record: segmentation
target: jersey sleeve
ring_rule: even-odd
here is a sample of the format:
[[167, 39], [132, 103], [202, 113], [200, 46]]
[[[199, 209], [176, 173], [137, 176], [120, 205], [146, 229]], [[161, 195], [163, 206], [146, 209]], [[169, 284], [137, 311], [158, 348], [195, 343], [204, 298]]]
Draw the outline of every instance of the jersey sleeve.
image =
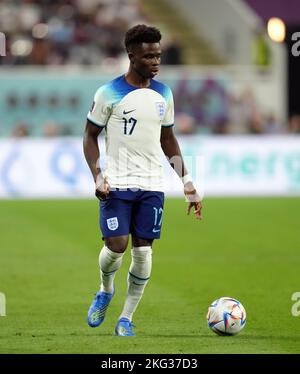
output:
[[166, 109], [164, 117], [162, 121], [162, 126], [165, 127], [169, 127], [174, 126], [174, 104], [173, 95], [171, 90], [168, 86], [167, 89], [165, 96], [166, 104]]
[[87, 119], [95, 125], [99, 127], [105, 127], [108, 121], [111, 112], [111, 108], [110, 103], [106, 96], [107, 96], [105, 90], [105, 86], [102, 86], [96, 91], [92, 105], [87, 115]]

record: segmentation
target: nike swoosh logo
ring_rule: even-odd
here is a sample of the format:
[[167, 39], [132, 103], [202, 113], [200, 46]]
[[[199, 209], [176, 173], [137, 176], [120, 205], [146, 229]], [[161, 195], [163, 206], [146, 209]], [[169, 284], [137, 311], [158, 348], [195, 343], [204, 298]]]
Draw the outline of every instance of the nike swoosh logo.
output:
[[153, 229], [153, 231], [154, 233], [159, 232], [160, 232], [160, 229], [156, 230], [158, 229]]
[[126, 115], [136, 110], [135, 108], [134, 110], [126, 111], [124, 109], [123, 114]]

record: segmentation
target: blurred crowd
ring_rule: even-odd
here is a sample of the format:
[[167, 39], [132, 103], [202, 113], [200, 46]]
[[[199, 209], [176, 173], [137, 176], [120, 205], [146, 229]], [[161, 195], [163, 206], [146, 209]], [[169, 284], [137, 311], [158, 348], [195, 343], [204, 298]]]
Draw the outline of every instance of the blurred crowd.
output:
[[211, 79], [207, 79], [203, 83], [197, 90], [193, 90], [188, 89], [187, 82], [183, 80], [174, 91], [175, 96], [176, 122], [178, 133], [187, 135], [196, 133], [211, 134], [271, 134], [300, 133], [300, 116], [297, 115], [291, 116], [287, 124], [284, 120], [277, 117], [276, 113], [269, 111], [262, 107], [256, 97], [254, 92], [251, 87], [245, 85], [243, 90], [237, 93], [225, 87], [221, 82]]
[[[0, 31], [6, 35], [6, 57], [0, 60], [0, 65], [78, 65], [90, 65], [105, 66], [113, 64], [119, 64], [125, 54], [123, 43], [124, 35], [128, 28], [138, 23], [148, 23], [147, 17], [143, 12], [138, 0], [8, 0], [0, 0]], [[165, 53], [162, 60], [162, 64], [179, 64], [183, 62], [181, 45], [166, 32], [164, 34], [163, 49]]]
[[125, 31], [133, 24], [145, 21], [140, 11], [138, 0], [15, 0], [0, 0], [0, 20], [1, 30], [7, 36], [7, 57], [1, 60], [4, 65], [58, 65], [65, 64], [98, 65], [109, 59], [114, 59], [121, 55], [124, 49], [122, 45]]
[[[148, 22], [137, 0], [0, 0], [0, 31], [6, 33], [7, 56], [0, 59], [0, 65], [98, 65], [96, 66], [118, 64], [124, 56], [123, 38], [126, 30], [134, 24]], [[267, 134], [300, 133], [300, 115], [292, 116], [286, 124], [272, 112], [267, 112], [261, 108], [254, 93], [250, 87], [239, 93], [234, 93], [215, 80], [207, 79], [195, 88], [191, 88], [188, 81], [179, 79], [173, 88], [176, 114], [176, 131], [180, 134]], [[41, 135], [45, 136], [78, 135], [82, 132], [82, 123], [65, 123], [53, 117], [51, 121], [42, 121], [37, 132], [33, 124], [28, 123], [25, 118], [21, 122], [17, 121], [10, 127], [12, 136], [22, 136]], [[33, 111], [38, 107], [51, 111], [78, 111], [78, 118], [82, 119], [82, 112], [87, 111], [79, 97], [75, 95], [61, 102], [57, 96], [51, 96], [43, 104], [38, 96], [23, 99], [28, 107], [26, 110]], [[178, 41], [167, 34], [163, 46], [162, 63], [170, 65], [183, 64], [182, 50]], [[22, 110], [22, 105], [17, 97], [11, 95], [5, 98], [7, 110]]]
[[[185, 135], [202, 134], [218, 134], [222, 135], [231, 134], [300, 134], [300, 115], [292, 115], [287, 123], [281, 120], [272, 112], [265, 112], [260, 106], [252, 90], [248, 87], [238, 94], [234, 94], [217, 81], [207, 78], [201, 85], [197, 91], [189, 89], [186, 80], [179, 81], [173, 89], [175, 105], [175, 130], [177, 134]], [[53, 137], [58, 136], [77, 136], [82, 134], [85, 123], [85, 114], [86, 108], [82, 108], [82, 104], [79, 97], [73, 96], [63, 98], [51, 96], [43, 103], [37, 98], [31, 97], [26, 101], [33, 111], [38, 106], [44, 105], [43, 111], [51, 113], [68, 110], [76, 115], [77, 123], [70, 119], [62, 122], [54, 119], [41, 121], [37, 127], [25, 120], [16, 122], [11, 128], [10, 135], [14, 137], [37, 136]], [[10, 109], [16, 109], [16, 105], [21, 104], [13, 97], [9, 97], [7, 103]], [[64, 115], [60, 117], [67, 119], [69, 117]], [[28, 118], [32, 117], [28, 114]]]

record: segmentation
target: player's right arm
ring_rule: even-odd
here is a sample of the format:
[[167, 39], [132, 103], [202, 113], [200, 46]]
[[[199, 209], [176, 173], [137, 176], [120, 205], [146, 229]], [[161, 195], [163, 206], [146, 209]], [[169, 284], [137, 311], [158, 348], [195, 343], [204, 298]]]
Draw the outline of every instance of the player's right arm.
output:
[[98, 137], [102, 130], [106, 126], [111, 112], [110, 103], [108, 99], [107, 88], [105, 85], [99, 88], [95, 93], [93, 103], [87, 115], [87, 121], [84, 136], [83, 146], [85, 157], [93, 176], [95, 183], [95, 195], [100, 199], [105, 199], [109, 192], [109, 185], [107, 181], [104, 177], [100, 168], [100, 153], [98, 143]]
[[109, 192], [109, 185], [103, 175], [100, 166], [100, 152], [98, 144], [98, 137], [104, 127], [99, 127], [93, 124], [88, 120], [87, 121], [84, 134], [83, 143], [83, 147], [85, 158], [93, 176], [95, 183], [95, 195], [100, 199], [105, 199]]

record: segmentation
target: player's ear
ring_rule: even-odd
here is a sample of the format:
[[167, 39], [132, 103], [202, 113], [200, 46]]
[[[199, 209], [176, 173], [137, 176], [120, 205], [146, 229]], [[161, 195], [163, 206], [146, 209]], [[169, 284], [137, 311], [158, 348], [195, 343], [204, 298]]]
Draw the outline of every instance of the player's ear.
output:
[[134, 54], [132, 52], [128, 51], [128, 57], [131, 63], [134, 64]]

